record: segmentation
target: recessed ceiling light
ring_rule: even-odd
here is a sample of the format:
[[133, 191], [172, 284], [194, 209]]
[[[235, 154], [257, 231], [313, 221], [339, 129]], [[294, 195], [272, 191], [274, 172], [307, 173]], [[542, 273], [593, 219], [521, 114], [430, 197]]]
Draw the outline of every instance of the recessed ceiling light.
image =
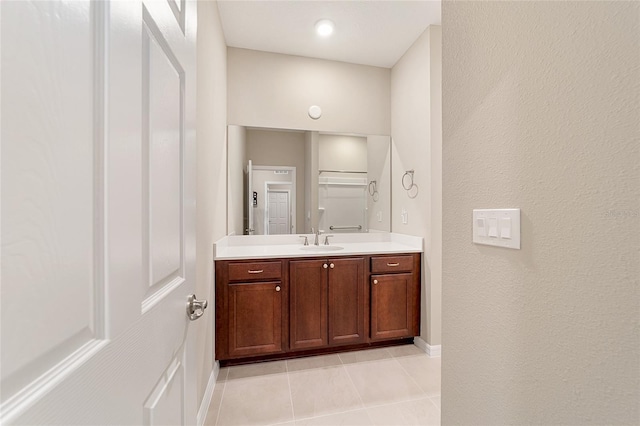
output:
[[315, 24], [315, 28], [318, 35], [325, 37], [327, 37], [332, 34], [332, 33], [334, 29], [334, 23], [331, 21], [327, 19], [322, 19]]

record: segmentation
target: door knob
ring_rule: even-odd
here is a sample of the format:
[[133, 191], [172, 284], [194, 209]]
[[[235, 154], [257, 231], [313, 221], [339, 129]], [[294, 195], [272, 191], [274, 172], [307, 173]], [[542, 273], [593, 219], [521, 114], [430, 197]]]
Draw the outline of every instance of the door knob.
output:
[[378, 280], [376, 279], [374, 279], [373, 282], [373, 284], [378, 284]]
[[188, 296], [187, 310], [187, 314], [190, 320], [194, 321], [200, 318], [204, 314], [204, 310], [208, 307], [208, 300], [197, 300], [195, 293]]
[[325, 262], [325, 264], [323, 264], [323, 268], [326, 269], [328, 268], [328, 266]]
[[281, 287], [280, 286], [276, 286], [275, 288], [276, 292], [280, 292], [281, 291]]
[[332, 263], [329, 265], [331, 269], [332, 269], [336, 266]]

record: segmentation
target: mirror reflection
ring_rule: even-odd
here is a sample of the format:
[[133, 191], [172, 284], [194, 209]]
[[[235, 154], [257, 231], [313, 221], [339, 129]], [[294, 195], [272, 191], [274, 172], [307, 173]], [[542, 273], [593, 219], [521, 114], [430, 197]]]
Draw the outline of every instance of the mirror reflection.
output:
[[389, 136], [344, 134], [324, 132], [284, 129], [254, 128], [230, 125], [228, 129], [228, 234], [233, 235], [263, 235], [311, 233], [313, 228], [323, 233], [362, 232], [390, 232], [390, 140]]

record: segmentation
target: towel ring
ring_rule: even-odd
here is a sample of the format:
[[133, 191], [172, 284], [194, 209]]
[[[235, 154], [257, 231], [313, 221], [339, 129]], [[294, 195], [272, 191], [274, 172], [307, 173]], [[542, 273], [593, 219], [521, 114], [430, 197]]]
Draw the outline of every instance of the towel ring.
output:
[[[404, 189], [408, 191], [412, 189], [414, 186], [414, 170], [409, 170], [407, 171], [406, 171], [402, 178], [402, 185]], [[409, 181], [409, 184], [404, 183]], [[408, 177], [410, 179], [404, 179]]]
[[377, 181], [374, 180], [369, 183], [368, 188], [369, 195], [373, 196], [377, 191]]
[[377, 181], [374, 180], [369, 183], [368, 188], [368, 192], [371, 197], [372, 197], [374, 202], [377, 202], [379, 199], [379, 194], [377, 190]]

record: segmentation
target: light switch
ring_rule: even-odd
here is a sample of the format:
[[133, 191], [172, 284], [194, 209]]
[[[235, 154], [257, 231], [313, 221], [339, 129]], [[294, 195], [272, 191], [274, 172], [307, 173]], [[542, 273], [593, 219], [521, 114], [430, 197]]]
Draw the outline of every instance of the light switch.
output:
[[520, 209], [515, 208], [513, 209], [473, 209], [473, 224], [472, 237], [473, 243], [504, 248], [520, 249]]
[[487, 231], [486, 222], [485, 218], [477, 218], [476, 220], [476, 224], [477, 230], [476, 234], [481, 237], [486, 237], [487, 235]]
[[498, 237], [498, 222], [497, 218], [491, 216], [488, 220], [489, 228], [488, 233], [489, 237], [496, 238]]
[[500, 221], [500, 237], [503, 239], [511, 239], [511, 219], [507, 217], [508, 218], [501, 218]]

